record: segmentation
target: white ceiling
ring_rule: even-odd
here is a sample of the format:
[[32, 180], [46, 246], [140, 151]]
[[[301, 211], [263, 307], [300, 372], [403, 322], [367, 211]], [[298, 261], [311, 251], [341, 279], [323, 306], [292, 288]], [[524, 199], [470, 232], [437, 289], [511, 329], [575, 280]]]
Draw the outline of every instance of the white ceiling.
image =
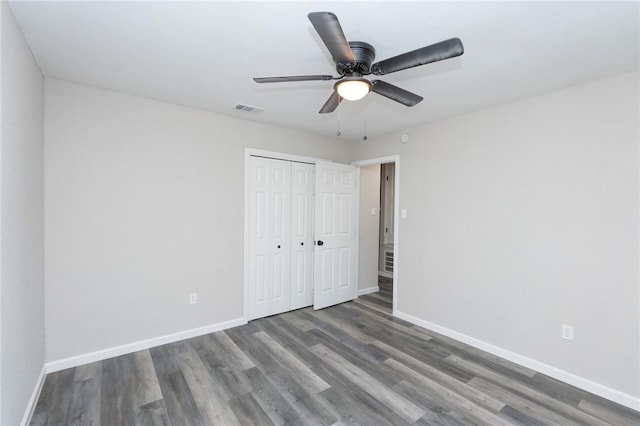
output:
[[[334, 137], [339, 123], [343, 140], [360, 140], [365, 124], [370, 137], [490, 106], [637, 69], [639, 65], [639, 2], [400, 2], [396, 1], [282, 2], [263, 1], [201, 2], [30, 2], [16, 1], [9, 3], [44, 74], [48, 76], [211, 111], [243, 119], [259, 121]], [[386, 81], [423, 96], [425, 100], [411, 109], [373, 93], [358, 102], [344, 102], [333, 114], [317, 114], [332, 91], [333, 81], [255, 84], [251, 77], [308, 74], [336, 74], [329, 54], [307, 18], [310, 11], [332, 11], [338, 16], [347, 39], [372, 43], [380, 60], [452, 37], [460, 37], [465, 47], [464, 56], [380, 77]], [[237, 102], [266, 108], [263, 112], [249, 114], [232, 109]]]

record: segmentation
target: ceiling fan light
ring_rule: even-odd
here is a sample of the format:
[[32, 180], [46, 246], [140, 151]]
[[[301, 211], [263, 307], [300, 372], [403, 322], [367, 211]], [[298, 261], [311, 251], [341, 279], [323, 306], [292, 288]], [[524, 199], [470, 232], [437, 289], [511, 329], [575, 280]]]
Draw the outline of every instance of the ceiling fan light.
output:
[[371, 88], [371, 84], [368, 80], [361, 78], [356, 77], [354, 78], [347, 78], [340, 81], [336, 83], [335, 88], [339, 95], [343, 98], [347, 100], [353, 101], [361, 99], [368, 94]]

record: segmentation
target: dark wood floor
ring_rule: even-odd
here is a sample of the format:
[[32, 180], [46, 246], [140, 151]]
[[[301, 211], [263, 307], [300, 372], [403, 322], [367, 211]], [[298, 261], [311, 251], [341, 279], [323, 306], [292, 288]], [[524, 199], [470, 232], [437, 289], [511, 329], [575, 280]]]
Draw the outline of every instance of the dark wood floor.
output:
[[356, 301], [318, 311], [308, 308], [251, 322], [247, 325], [50, 374], [46, 378], [31, 424], [36, 425], [231, 425], [309, 424], [400, 425], [412, 424], [463, 425], [475, 424], [492, 425], [511, 424], [544, 425], [640, 425], [640, 414], [540, 374], [390, 316], [392, 287], [391, 282], [382, 280], [380, 293], [363, 296]]

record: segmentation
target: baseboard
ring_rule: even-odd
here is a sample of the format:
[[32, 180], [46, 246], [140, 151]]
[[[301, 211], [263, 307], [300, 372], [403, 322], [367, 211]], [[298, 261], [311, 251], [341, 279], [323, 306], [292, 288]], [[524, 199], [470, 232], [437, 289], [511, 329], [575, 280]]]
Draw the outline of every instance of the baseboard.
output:
[[46, 373], [49, 373], [66, 369], [89, 363], [98, 361], [146, 349], [157, 346], [219, 331], [246, 324], [248, 322], [243, 318], [236, 319], [206, 326], [183, 331], [163, 336], [131, 343], [63, 359], [49, 362], [45, 364]]
[[31, 396], [29, 400], [22, 419], [20, 425], [25, 426], [29, 424], [33, 415], [39, 397], [46, 377], [46, 372], [45, 365], [43, 365], [40, 373]]
[[560, 369], [483, 341], [436, 324], [421, 319], [405, 313], [397, 311], [395, 314], [398, 318], [464, 343], [523, 366], [547, 375], [581, 389], [620, 404], [637, 411], [640, 411], [640, 398], [635, 397]]
[[373, 286], [375, 287], [372, 287], [361, 289], [358, 290], [358, 296], [366, 295], [367, 294], [374, 293], [379, 291], [379, 287], [377, 286]]

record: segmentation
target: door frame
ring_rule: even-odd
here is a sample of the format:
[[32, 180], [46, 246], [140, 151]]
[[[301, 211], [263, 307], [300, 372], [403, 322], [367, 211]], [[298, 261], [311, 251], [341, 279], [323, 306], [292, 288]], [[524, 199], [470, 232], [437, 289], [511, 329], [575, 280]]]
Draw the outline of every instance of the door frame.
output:
[[[301, 162], [315, 164], [318, 160], [327, 161], [333, 161], [313, 157], [309, 157], [273, 151], [263, 150], [251, 148], [245, 148], [244, 153], [244, 219], [243, 276], [243, 289], [242, 293], [243, 303], [243, 311], [242, 316], [244, 323], [248, 322], [249, 304], [248, 296], [249, 294], [249, 235], [250, 213], [250, 167], [250, 160], [251, 156], [256, 156], [280, 160]], [[359, 223], [355, 225], [359, 229]]]
[[[398, 299], [400, 283], [398, 278], [399, 274], [400, 258], [400, 228], [399, 224], [400, 216], [400, 155], [397, 154], [388, 156], [356, 161], [350, 163], [358, 168], [363, 167], [388, 163], [395, 163], [394, 201], [394, 259], [393, 282], [392, 316], [396, 316], [397, 312]], [[360, 187], [357, 189], [360, 191]]]

